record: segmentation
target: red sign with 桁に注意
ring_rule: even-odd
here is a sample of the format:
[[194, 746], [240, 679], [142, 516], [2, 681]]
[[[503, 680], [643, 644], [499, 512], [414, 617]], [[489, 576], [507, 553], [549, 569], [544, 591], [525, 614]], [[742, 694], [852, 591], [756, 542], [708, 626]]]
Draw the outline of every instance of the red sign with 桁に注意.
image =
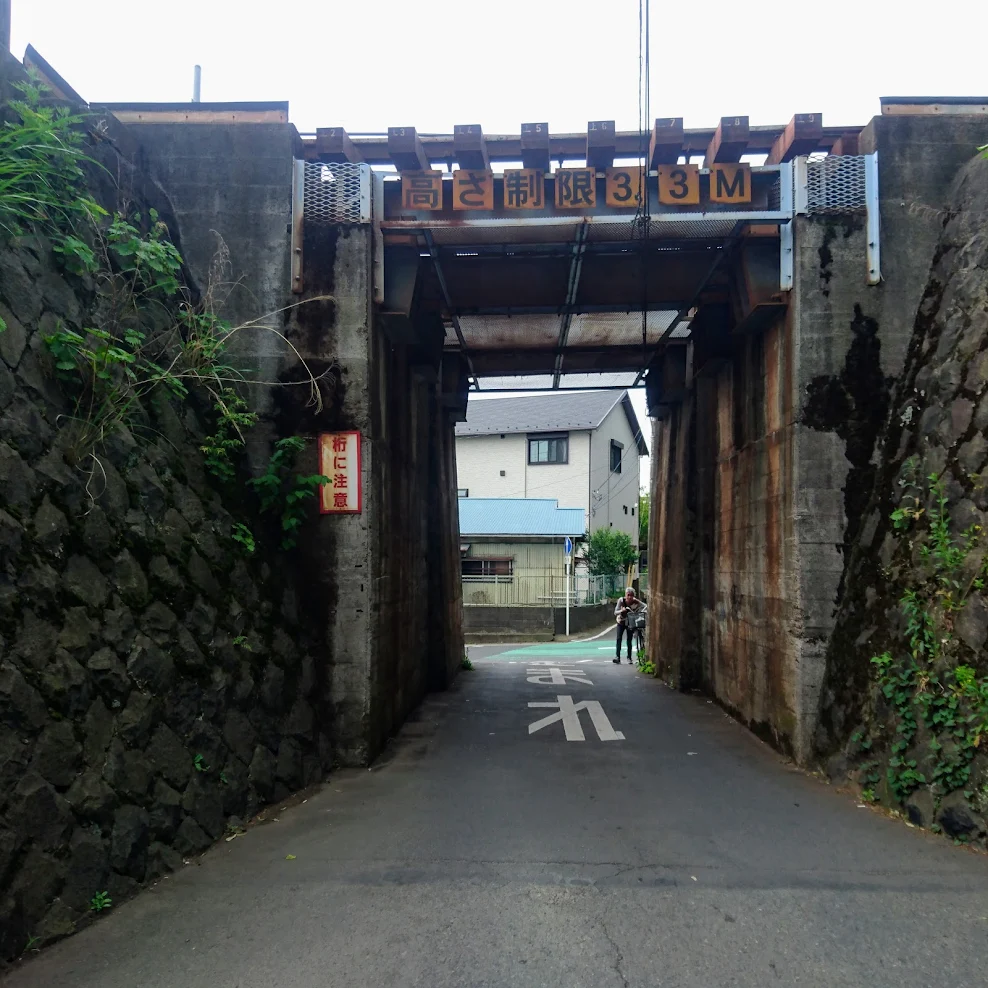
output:
[[320, 459], [320, 473], [329, 479], [320, 489], [320, 511], [324, 514], [347, 514], [360, 513], [362, 509], [361, 462], [360, 432], [356, 431], [321, 434], [319, 447]]

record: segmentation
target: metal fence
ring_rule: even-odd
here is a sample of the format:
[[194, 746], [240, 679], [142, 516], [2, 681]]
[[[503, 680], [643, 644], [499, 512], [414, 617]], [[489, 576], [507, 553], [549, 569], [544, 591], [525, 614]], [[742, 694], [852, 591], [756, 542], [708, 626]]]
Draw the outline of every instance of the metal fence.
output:
[[[565, 606], [567, 594], [566, 577], [561, 574], [503, 576], [462, 577], [462, 597], [464, 605], [511, 606]], [[624, 589], [624, 576], [620, 574], [609, 576], [593, 576], [579, 574], [572, 577], [569, 590], [571, 606], [597, 604], [620, 595]]]

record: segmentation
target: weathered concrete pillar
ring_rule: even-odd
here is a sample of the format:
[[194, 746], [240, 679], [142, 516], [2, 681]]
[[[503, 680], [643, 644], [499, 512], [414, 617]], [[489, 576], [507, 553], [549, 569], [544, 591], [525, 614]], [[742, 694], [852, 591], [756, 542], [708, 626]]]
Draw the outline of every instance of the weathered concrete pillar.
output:
[[[302, 296], [291, 294], [291, 212], [293, 160], [299, 137], [290, 124], [143, 123], [130, 126], [171, 199], [173, 215], [167, 216], [195, 284], [234, 326], [270, 314], [260, 325], [238, 334], [236, 352], [248, 358], [259, 379], [276, 384], [253, 389], [254, 404], [263, 422], [247, 439], [255, 471], [267, 461], [275, 436], [299, 435], [311, 440], [304, 469], [316, 470], [316, 437], [322, 432], [357, 430], [361, 435], [362, 513], [311, 518], [290, 563], [305, 610], [321, 619], [325, 638], [318, 671], [331, 712], [336, 759], [345, 764], [365, 764], [378, 752], [430, 688], [445, 688], [459, 669], [462, 651], [453, 415], [459, 401], [444, 394], [440, 366], [443, 332], [437, 317], [413, 318], [415, 332], [402, 344], [390, 340], [373, 310], [372, 227], [304, 224]], [[300, 358], [319, 379], [322, 409], [310, 403]]]
[[795, 276], [791, 302], [794, 355], [792, 388], [795, 502], [793, 538], [800, 580], [798, 588], [802, 618], [797, 641], [797, 758], [811, 760], [821, 703], [830, 702], [820, 695], [828, 666], [843, 660], [828, 653], [853, 549], [861, 536], [879, 465], [879, 440], [886, 424], [892, 390], [903, 369], [912, 331], [946, 215], [947, 197], [953, 179], [984, 139], [984, 117], [975, 116], [877, 116], [861, 134], [862, 153], [878, 151], [882, 284], [866, 284], [864, 216], [797, 218], [795, 232]]
[[[153, 173], [171, 200], [174, 215], [166, 218], [198, 291], [209, 294], [214, 309], [234, 327], [260, 319], [263, 327], [281, 328], [285, 321], [282, 309], [292, 303], [290, 235], [293, 148], [298, 137], [295, 127], [286, 123], [129, 123], [126, 128], [137, 139]], [[236, 335], [234, 352], [249, 356], [260, 380], [277, 380], [285, 350], [284, 344], [264, 328], [250, 328]], [[267, 412], [271, 406], [271, 391], [263, 389], [251, 389], [255, 406]]]
[[0, 50], [4, 50], [9, 51], [11, 40], [11, 0], [0, 0]]

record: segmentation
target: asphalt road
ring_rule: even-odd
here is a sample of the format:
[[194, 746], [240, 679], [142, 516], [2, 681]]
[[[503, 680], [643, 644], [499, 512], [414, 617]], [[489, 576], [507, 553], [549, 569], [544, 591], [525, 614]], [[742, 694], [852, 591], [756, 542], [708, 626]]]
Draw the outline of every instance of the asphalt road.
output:
[[[705, 699], [681, 696], [626, 665], [612, 665], [609, 638], [583, 644], [472, 648], [475, 670], [463, 674], [452, 691], [430, 698], [373, 771], [341, 771], [306, 802], [228, 843], [13, 972], [5, 988], [362, 988], [366, 986], [631, 988], [798, 985], [858, 988], [984, 988], [988, 966], [988, 859], [891, 821], [794, 769]], [[569, 708], [569, 731], [585, 740], [567, 740], [560, 719], [529, 734], [529, 725]]]

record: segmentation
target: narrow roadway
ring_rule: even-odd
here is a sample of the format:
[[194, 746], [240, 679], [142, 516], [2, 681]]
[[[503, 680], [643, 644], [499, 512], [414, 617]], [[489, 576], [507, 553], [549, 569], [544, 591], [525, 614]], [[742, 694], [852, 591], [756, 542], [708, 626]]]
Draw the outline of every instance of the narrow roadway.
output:
[[[471, 649], [476, 669], [461, 676], [452, 691], [430, 698], [372, 771], [339, 771], [318, 793], [236, 840], [221, 843], [205, 857], [12, 973], [6, 988], [333, 988], [562, 986], [566, 988], [764, 988], [771, 985], [982, 988], [988, 959], [988, 859], [857, 807], [854, 800], [793, 769], [705, 699], [679, 695], [627, 665], [614, 666], [606, 639], [581, 644]], [[570, 706], [571, 714], [530, 733], [530, 726]]]

